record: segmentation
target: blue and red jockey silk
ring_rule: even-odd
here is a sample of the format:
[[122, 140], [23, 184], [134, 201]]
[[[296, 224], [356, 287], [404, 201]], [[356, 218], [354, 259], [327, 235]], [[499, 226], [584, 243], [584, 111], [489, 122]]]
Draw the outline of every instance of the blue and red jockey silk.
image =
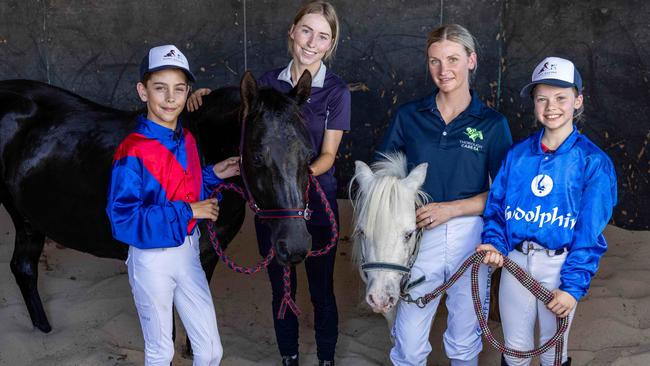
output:
[[544, 152], [541, 143], [543, 130], [516, 144], [509, 151], [491, 187], [484, 213], [485, 223], [481, 241], [491, 244], [506, 256], [522, 241], [532, 241], [552, 250], [567, 248], [568, 254], [561, 270], [561, 282], [560, 289], [569, 293], [577, 300], [584, 296], [590, 285], [591, 280], [598, 268], [600, 259], [607, 249], [607, 243], [602, 233], [612, 214], [613, 207], [617, 201], [617, 193], [615, 169], [609, 157], [585, 136], [579, 133], [574, 125], [574, 130], [555, 152]]
[[113, 160], [113, 166], [106, 210], [110, 220], [113, 234], [116, 239], [128, 244], [142, 249], [180, 246], [187, 236], [193, 232], [197, 223], [193, 216], [189, 203], [205, 199], [207, 189], [223, 182], [213, 173], [213, 166], [209, 166], [202, 170], [194, 137], [178, 123], [176, 130], [168, 129], [140, 116], [136, 130], [125, 138], [116, 150]]

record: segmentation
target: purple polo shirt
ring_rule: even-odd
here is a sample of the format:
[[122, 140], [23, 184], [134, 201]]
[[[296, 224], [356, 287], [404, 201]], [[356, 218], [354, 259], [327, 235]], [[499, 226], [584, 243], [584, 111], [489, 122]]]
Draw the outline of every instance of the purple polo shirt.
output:
[[[346, 83], [339, 77], [327, 69], [322, 62], [319, 70], [313, 78], [311, 94], [308, 100], [302, 107], [302, 113], [307, 125], [316, 154], [314, 160], [318, 157], [322, 148], [325, 130], [350, 130], [351, 100], [350, 93]], [[268, 71], [258, 79], [259, 86], [268, 86], [287, 94], [293, 87], [290, 71], [293, 60], [287, 67]], [[331, 206], [336, 207], [336, 192], [337, 184], [334, 174], [334, 165], [330, 170], [317, 177], [320, 184], [326, 195]], [[323, 205], [317, 195], [313, 191], [310, 195], [310, 206], [314, 211], [312, 216], [311, 223], [317, 225], [324, 225], [328, 224]]]

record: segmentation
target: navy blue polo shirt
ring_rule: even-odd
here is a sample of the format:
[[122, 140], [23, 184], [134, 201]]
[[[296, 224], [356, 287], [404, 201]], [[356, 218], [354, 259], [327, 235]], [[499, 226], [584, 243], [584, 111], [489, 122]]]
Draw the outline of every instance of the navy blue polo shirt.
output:
[[[350, 93], [346, 83], [339, 77], [333, 73], [321, 62], [319, 70], [313, 77], [310, 96], [301, 109], [304, 118], [313, 144], [315, 153], [314, 160], [319, 156], [326, 130], [350, 130], [351, 100]], [[292, 65], [292, 60], [288, 66], [266, 72], [258, 80], [259, 86], [268, 86], [287, 94], [293, 87], [290, 70]], [[336, 206], [336, 192], [337, 184], [334, 174], [335, 169], [333, 165], [330, 170], [316, 177], [326, 195], [331, 206]], [[314, 211], [311, 221], [312, 224], [323, 225], [330, 224], [325, 215], [324, 207], [319, 197], [313, 191], [310, 195], [310, 206]]]
[[494, 178], [499, 170], [501, 162], [512, 143], [512, 138], [506, 118], [501, 114], [485, 105], [478, 97], [475, 92], [471, 90], [471, 101], [467, 109], [448, 124], [444, 123], [435, 101], [437, 88], [434, 93], [422, 99], [405, 104], [400, 107], [387, 131], [378, 151], [386, 153], [401, 151], [406, 154], [410, 170], [421, 163], [428, 163], [427, 176], [422, 189], [436, 202], [444, 202], [472, 197], [489, 189], [489, 177]]

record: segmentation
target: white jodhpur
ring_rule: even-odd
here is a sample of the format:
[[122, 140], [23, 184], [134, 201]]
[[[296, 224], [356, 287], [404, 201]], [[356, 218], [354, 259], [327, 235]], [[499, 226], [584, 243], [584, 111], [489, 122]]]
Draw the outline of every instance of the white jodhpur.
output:
[[131, 246], [127, 260], [129, 280], [140, 320], [145, 343], [145, 366], [169, 366], [174, 356], [174, 345], [172, 339], [172, 305], [175, 305], [192, 345], [194, 366], [219, 366], [223, 351], [218, 331], [214, 306], [205, 273], [202, 269], [199, 256], [198, 228], [193, 236], [188, 236], [180, 247], [153, 249], [141, 249]]
[[[426, 281], [410, 290], [411, 297], [416, 298], [431, 292], [449, 279], [466, 259], [475, 252], [476, 246], [480, 243], [483, 221], [479, 216], [455, 218], [433, 229], [424, 231], [421, 241], [419, 253], [412, 269], [411, 280], [415, 280], [424, 275]], [[482, 349], [481, 334], [473, 306], [471, 294], [471, 271], [467, 270], [464, 274], [447, 292], [446, 304], [448, 312], [447, 325], [443, 340], [447, 357], [451, 359], [451, 366], [478, 366], [478, 356]], [[395, 344], [390, 353], [390, 358], [395, 365], [426, 365], [427, 358], [432, 349], [429, 340], [429, 334], [440, 300], [439, 296], [422, 309], [416, 305], [400, 301], [392, 334], [395, 340]], [[482, 301], [485, 297], [487, 282], [487, 266], [482, 265], [479, 274], [479, 291]]]
[[[555, 333], [557, 329], [557, 319], [555, 315], [511, 274], [506, 270], [502, 271], [499, 293], [500, 312], [506, 347], [518, 350], [530, 350], [536, 347], [534, 339], [536, 318], [539, 320], [540, 345], [549, 340]], [[527, 255], [515, 250], [510, 253], [508, 257], [529, 273], [546, 288], [550, 290], [558, 289], [560, 282], [560, 271], [567, 255], [566, 251], [560, 255], [549, 254], [546, 250], [530, 250]], [[576, 305], [569, 316], [569, 327], [565, 333], [562, 359], [563, 363], [567, 361], [568, 334], [574, 316]], [[540, 356], [541, 364], [545, 366], [554, 364], [555, 349], [554, 347]], [[530, 365], [532, 359], [522, 359], [504, 356], [509, 366], [525, 366]], [[539, 244], [534, 244], [536, 249], [543, 249]]]

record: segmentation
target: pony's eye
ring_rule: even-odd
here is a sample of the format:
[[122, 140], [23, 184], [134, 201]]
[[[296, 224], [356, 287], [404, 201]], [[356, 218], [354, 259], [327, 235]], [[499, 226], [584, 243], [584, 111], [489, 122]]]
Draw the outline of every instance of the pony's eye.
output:
[[254, 153], [252, 156], [252, 161], [253, 165], [258, 166], [262, 166], [263, 162], [263, 157], [262, 153], [257, 152], [259, 153]]
[[409, 232], [404, 235], [405, 241], [409, 241], [411, 238], [414, 232], [412, 231]]

